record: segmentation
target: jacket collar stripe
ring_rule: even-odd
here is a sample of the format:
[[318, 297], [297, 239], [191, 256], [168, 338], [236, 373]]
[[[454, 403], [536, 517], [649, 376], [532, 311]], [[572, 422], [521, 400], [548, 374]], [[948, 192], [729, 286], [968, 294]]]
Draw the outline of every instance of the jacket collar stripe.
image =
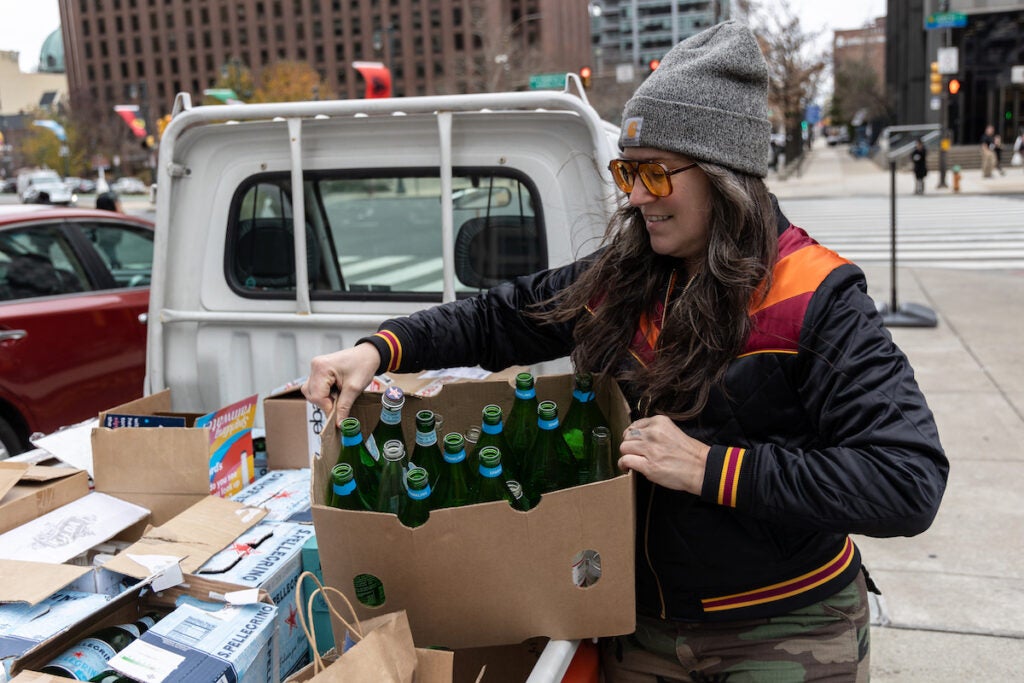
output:
[[705, 612], [735, 609], [780, 600], [810, 590], [826, 583], [841, 575], [849, 566], [855, 555], [853, 542], [848, 536], [839, 554], [823, 566], [794, 579], [758, 589], [737, 594], [701, 600]]

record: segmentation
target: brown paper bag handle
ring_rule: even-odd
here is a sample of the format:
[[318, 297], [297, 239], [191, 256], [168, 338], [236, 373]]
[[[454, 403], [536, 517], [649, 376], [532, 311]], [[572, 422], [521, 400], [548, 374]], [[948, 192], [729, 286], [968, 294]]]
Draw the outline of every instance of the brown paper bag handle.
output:
[[[315, 673], [321, 672], [325, 667], [316, 643], [315, 625], [313, 617], [313, 603], [318, 594], [322, 596], [330, 612], [351, 632], [360, 640], [364, 637], [361, 624], [355, 609], [347, 596], [339, 590], [330, 586], [324, 586], [315, 574], [305, 570], [299, 577], [298, 582], [299, 590], [296, 590], [296, 603], [300, 624], [310, 646], [312, 653]], [[337, 595], [344, 601], [355, 623], [354, 625], [336, 610], [330, 598], [329, 593]], [[318, 587], [310, 594], [306, 606], [302, 606], [301, 589], [305, 577], [310, 578]]]

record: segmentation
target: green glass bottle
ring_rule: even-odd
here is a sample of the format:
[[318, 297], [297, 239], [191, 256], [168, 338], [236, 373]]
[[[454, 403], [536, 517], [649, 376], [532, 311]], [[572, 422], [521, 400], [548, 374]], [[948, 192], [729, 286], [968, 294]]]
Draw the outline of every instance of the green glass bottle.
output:
[[429, 410], [421, 410], [416, 413], [416, 442], [412, 453], [409, 459], [409, 467], [419, 466], [427, 470], [432, 488], [436, 486], [443, 462], [443, 457], [438, 442], [435, 426], [435, 414]]
[[520, 472], [525, 461], [531, 450], [538, 431], [536, 418], [538, 402], [536, 395], [534, 376], [528, 372], [521, 372], [515, 376], [515, 397], [504, 426], [505, 437], [512, 452], [503, 454], [507, 467], [511, 465], [513, 470]]
[[570, 405], [561, 424], [562, 435], [572, 452], [577, 464], [578, 483], [582, 484], [596, 481], [594, 471], [596, 466], [591, 437], [594, 427], [607, 426], [608, 422], [596, 402], [593, 387], [593, 376], [588, 372], [578, 372], [574, 378], [574, 390]]
[[519, 511], [526, 512], [530, 510], [530, 505], [520, 483], [515, 480], [507, 480], [506, 484], [513, 498], [512, 506]]
[[503, 500], [514, 506], [515, 502], [513, 495], [507, 484], [502, 459], [502, 454], [498, 448], [493, 446], [486, 446], [480, 450], [478, 468], [480, 477], [477, 487], [476, 503], [482, 503]]
[[568, 445], [562, 436], [559, 422], [557, 405], [552, 401], [542, 401], [538, 407], [538, 433], [527, 469], [524, 484], [524, 489], [532, 507], [536, 506], [542, 494], [576, 485], [577, 480], [576, 461]]
[[600, 481], [612, 478], [618, 475], [614, 457], [613, 459], [610, 431], [607, 426], [598, 426], [593, 429], [591, 438], [593, 453], [593, 475], [590, 481]]
[[39, 670], [42, 673], [85, 681], [107, 674], [110, 670], [107, 664], [111, 657], [139, 637], [148, 626], [142, 626], [139, 622], [114, 625], [102, 628], [90, 634], [60, 654]]
[[475, 487], [476, 479], [470, 469], [466, 453], [465, 440], [462, 434], [456, 432], [452, 432], [445, 435], [443, 453], [444, 463], [441, 474], [433, 490], [434, 508], [457, 507], [474, 503], [475, 497]]
[[365, 510], [357, 489], [357, 483], [355, 479], [353, 467], [347, 463], [339, 463], [332, 468], [331, 475], [331, 494], [327, 504], [334, 508], [350, 510]]
[[480, 435], [475, 447], [470, 455], [470, 465], [471, 471], [477, 471], [479, 464], [479, 455], [483, 448], [490, 446], [498, 448], [502, 455], [505, 474], [510, 478], [515, 478], [522, 470], [519, 463], [509, 462], [506, 454], [512, 453], [511, 447], [508, 443], [503, 427], [503, 412], [500, 406], [492, 403], [484, 407], [482, 411], [482, 421]]
[[407, 497], [399, 515], [400, 521], [406, 526], [414, 528], [423, 524], [428, 520], [431, 504], [431, 489], [428, 472], [423, 467], [413, 466], [408, 471], [406, 475]]
[[[379, 420], [372, 432], [371, 437], [367, 439], [368, 447], [372, 451], [374, 447], [382, 454], [383, 444], [390, 440], [399, 440], [405, 449], [405, 439], [401, 424], [402, 418], [402, 409], [405, 403], [405, 398], [403, 390], [397, 386], [393, 385], [386, 388], [381, 397], [382, 408]], [[408, 458], [403, 459], [403, 467], [408, 466]], [[405, 450], [406, 456], [409, 451]], [[373, 448], [369, 446], [372, 442]]]
[[378, 499], [374, 509], [378, 512], [390, 513], [398, 515], [407, 496], [404, 479], [405, 471], [403, 464], [405, 456], [405, 450], [401, 441], [393, 439], [383, 443], [382, 451], [382, 462], [381, 475], [378, 493]]
[[[352, 466], [357, 484], [358, 493], [364, 509], [369, 510], [375, 509], [378, 494], [379, 476], [379, 469], [375, 460], [367, 448], [362, 435], [361, 424], [357, 418], [349, 417], [342, 420], [341, 433], [341, 443], [337, 463], [347, 463]], [[330, 500], [333, 490], [333, 482], [329, 482], [326, 500]]]

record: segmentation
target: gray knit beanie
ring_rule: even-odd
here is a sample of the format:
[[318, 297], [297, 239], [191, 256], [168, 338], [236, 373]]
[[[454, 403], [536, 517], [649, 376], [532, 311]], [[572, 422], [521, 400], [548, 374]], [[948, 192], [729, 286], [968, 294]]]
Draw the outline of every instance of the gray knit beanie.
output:
[[716, 163], [741, 172], [761, 177], [767, 176], [771, 127], [767, 115], [768, 74], [765, 60], [751, 31], [744, 24], [728, 21], [714, 26], [679, 43], [667, 53], [656, 70], [641, 84], [624, 107], [619, 147], [648, 147], [680, 153], [694, 159]]

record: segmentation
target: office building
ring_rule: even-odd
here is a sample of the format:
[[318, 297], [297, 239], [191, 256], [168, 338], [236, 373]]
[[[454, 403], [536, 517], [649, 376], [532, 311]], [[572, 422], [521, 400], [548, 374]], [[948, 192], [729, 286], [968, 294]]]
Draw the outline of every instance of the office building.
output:
[[363, 98], [366, 86], [352, 62], [381, 61], [391, 68], [394, 96], [407, 96], [526, 88], [532, 72], [576, 71], [590, 59], [590, 34], [586, 0], [178, 0], [59, 0], [70, 93], [73, 106], [82, 101], [108, 112], [117, 104], [137, 104], [149, 124], [170, 110], [177, 92], [189, 92], [196, 103], [232, 65], [246, 67], [257, 80], [263, 68], [282, 61], [306, 62], [318, 72], [329, 94], [341, 98]]

